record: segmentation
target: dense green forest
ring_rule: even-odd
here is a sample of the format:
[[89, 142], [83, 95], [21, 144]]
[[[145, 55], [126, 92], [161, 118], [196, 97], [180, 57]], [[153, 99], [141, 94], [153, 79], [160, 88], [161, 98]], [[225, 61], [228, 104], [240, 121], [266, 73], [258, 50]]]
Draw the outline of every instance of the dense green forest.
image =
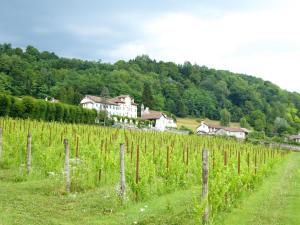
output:
[[78, 59], [72, 59], [62, 58], [53, 53], [45, 51], [42, 52], [30, 45], [24, 50], [20, 48], [14, 48], [9, 44], [0, 44], [0, 93], [16, 96], [32, 96], [36, 98], [54, 97], [65, 103], [78, 104], [85, 94], [100, 95], [103, 89], [108, 90], [111, 97], [122, 94], [128, 94], [134, 97], [137, 103], [141, 103], [143, 98], [144, 104], [154, 109], [166, 111], [181, 117], [191, 116], [196, 117], [206, 117], [212, 119], [220, 119], [220, 112], [225, 110], [229, 112], [231, 120], [239, 122], [246, 127], [250, 125], [258, 131], [263, 131], [270, 135], [278, 134], [295, 133], [300, 130], [300, 94], [286, 91], [268, 81], [242, 74], [235, 74], [228, 71], [211, 69], [204, 66], [194, 65], [188, 62], [180, 65], [170, 62], [155, 61], [145, 55], [139, 56], [128, 62], [121, 60], [113, 64], [105, 63], [98, 61], [86, 61]]

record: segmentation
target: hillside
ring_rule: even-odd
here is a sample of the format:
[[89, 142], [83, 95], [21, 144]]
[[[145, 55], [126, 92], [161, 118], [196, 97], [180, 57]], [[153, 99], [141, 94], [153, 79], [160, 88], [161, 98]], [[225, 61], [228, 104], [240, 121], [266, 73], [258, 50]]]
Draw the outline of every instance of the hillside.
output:
[[[276, 134], [295, 133], [300, 129], [299, 113], [300, 109], [300, 95], [283, 90], [270, 82], [251, 76], [240, 74], [235, 74], [228, 71], [210, 69], [204, 66], [194, 65], [188, 62], [178, 65], [171, 62], [154, 61], [147, 56], [139, 56], [127, 62], [121, 60], [113, 64], [75, 59], [66, 59], [49, 52], [41, 52], [32, 46], [28, 46], [25, 51], [20, 48], [13, 48], [8, 44], [1, 44], [0, 49], [0, 92], [17, 96], [29, 95], [37, 98], [54, 97], [66, 103], [77, 104], [85, 94], [100, 95], [103, 89], [108, 89], [110, 97], [126, 93], [133, 96], [138, 104], [142, 102], [154, 109], [166, 111], [181, 117], [189, 116], [194, 117], [208, 118], [214, 120], [220, 119], [220, 110], [226, 108], [231, 114], [231, 120], [235, 122], [242, 120], [244, 124], [248, 123], [258, 131], [264, 131], [270, 135]], [[146, 86], [147, 91], [143, 92]]]

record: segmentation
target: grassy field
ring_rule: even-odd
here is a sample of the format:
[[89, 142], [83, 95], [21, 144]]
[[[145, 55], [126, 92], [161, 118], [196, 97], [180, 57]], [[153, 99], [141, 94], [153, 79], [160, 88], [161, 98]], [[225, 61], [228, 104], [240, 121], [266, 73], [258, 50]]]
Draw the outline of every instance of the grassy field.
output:
[[62, 194], [63, 191], [57, 187], [61, 186], [57, 180], [48, 179], [41, 181], [31, 181], [15, 182], [6, 178], [11, 176], [10, 171], [2, 170], [0, 177], [0, 225], [14, 225], [19, 224], [34, 225], [73, 224], [86, 224], [120, 225], [137, 224], [193, 224], [193, 207], [190, 203], [197, 197], [199, 200], [200, 187], [196, 187], [188, 190], [177, 191], [149, 201], [141, 202], [134, 204], [129, 204], [124, 207], [116, 201], [113, 187], [106, 187], [82, 193], [73, 193], [69, 195]]
[[[201, 119], [191, 118], [177, 118], [177, 126], [179, 127], [184, 126], [194, 131], [196, 130], [199, 125], [201, 121]], [[205, 122], [209, 124], [215, 125], [219, 125], [220, 124], [219, 121], [214, 120], [204, 119]], [[230, 123], [230, 127], [240, 127], [239, 123]]]

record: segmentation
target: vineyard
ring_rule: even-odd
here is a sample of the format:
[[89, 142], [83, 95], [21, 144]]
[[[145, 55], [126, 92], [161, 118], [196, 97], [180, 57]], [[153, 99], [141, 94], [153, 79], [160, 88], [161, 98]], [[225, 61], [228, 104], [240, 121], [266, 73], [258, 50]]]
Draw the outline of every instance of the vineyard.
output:
[[[239, 198], [242, 193], [253, 189], [271, 170], [274, 165], [282, 161], [287, 153], [279, 150], [217, 137], [210, 137], [190, 135], [180, 135], [164, 133], [117, 129], [89, 125], [65, 124], [57, 122], [43, 122], [31, 120], [16, 120], [8, 118], [0, 118], [0, 127], [2, 131], [0, 138], [0, 170], [8, 170], [13, 171], [8, 179], [14, 182], [32, 181], [45, 179], [54, 180], [58, 183], [57, 188], [63, 196], [69, 191], [74, 194], [105, 187], [115, 192], [114, 198], [119, 200], [122, 193], [120, 186], [120, 144], [124, 143], [125, 155], [124, 161], [126, 184], [125, 198], [120, 204], [126, 205], [141, 202], [171, 193], [177, 190], [187, 190], [195, 186], [199, 188], [199, 198], [194, 203], [195, 219], [200, 221], [205, 207], [209, 206], [210, 218], [214, 217], [217, 213], [231, 207]], [[207, 201], [201, 201], [202, 165], [202, 149], [207, 149], [209, 153], [209, 192]], [[70, 151], [70, 185], [69, 190], [65, 188], [65, 153], [66, 141]]]

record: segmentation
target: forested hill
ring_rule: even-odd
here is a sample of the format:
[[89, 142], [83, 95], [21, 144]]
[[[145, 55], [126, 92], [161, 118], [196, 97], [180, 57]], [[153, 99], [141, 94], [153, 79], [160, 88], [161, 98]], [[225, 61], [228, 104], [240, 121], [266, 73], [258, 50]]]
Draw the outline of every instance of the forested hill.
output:
[[254, 77], [221, 70], [210, 69], [204, 66], [193, 65], [189, 62], [179, 65], [169, 62], [155, 61], [146, 56], [139, 56], [127, 62], [120, 60], [113, 64], [75, 59], [62, 58], [53, 53], [41, 52], [32, 46], [28, 46], [25, 51], [20, 48], [13, 48], [8, 44], [0, 44], [0, 93], [5, 93], [17, 96], [31, 95], [37, 98], [53, 97], [67, 103], [78, 104], [85, 94], [100, 95], [103, 89], [108, 89], [111, 97], [122, 94], [128, 94], [134, 97], [137, 103], [143, 102], [152, 108], [167, 111], [181, 117], [189, 116], [206, 117], [213, 119], [219, 119], [221, 109], [225, 108], [231, 112], [231, 121], [240, 121], [247, 122], [258, 130], [263, 130], [270, 134], [276, 132], [283, 128], [290, 133], [298, 132], [299, 128], [300, 95], [283, 90], [270, 82]]

